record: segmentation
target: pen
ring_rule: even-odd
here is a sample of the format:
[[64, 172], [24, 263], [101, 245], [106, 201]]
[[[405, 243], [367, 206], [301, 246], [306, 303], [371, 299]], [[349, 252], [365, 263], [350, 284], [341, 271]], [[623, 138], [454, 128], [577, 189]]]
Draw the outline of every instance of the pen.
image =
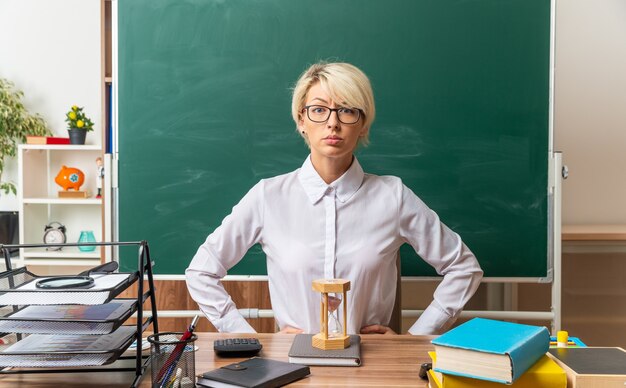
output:
[[157, 381], [162, 381], [167, 382], [168, 378], [164, 378], [164, 374], [168, 377], [174, 372], [174, 367], [182, 354], [184, 349], [186, 345], [186, 341], [192, 336], [199, 317], [197, 314], [193, 319], [188, 329], [184, 332], [179, 341], [179, 342], [174, 349], [171, 354], [163, 365], [157, 376]]
[[163, 377], [159, 386], [159, 388], [164, 388], [168, 387], [169, 384], [168, 383], [170, 379], [170, 377], [176, 365], [176, 363], [172, 363], [172, 364], [167, 370], [167, 371]]

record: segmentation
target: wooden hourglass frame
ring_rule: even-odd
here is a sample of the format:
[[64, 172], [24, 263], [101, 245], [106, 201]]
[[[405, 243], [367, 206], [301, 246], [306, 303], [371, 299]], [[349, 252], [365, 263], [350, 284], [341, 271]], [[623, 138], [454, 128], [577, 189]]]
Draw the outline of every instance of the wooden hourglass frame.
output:
[[[312, 286], [313, 290], [322, 294], [320, 320], [321, 332], [312, 336], [312, 346], [319, 349], [326, 350], [335, 350], [348, 348], [350, 344], [350, 338], [347, 334], [347, 291], [350, 290], [350, 281], [342, 279], [320, 279], [313, 281]], [[342, 294], [343, 312], [343, 333], [329, 337], [328, 322], [328, 317], [329, 293]]]

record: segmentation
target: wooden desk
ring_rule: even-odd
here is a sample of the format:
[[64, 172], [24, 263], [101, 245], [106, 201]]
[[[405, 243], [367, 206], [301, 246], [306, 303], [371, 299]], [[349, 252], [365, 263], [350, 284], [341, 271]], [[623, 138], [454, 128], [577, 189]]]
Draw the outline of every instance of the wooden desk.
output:
[[622, 241], [626, 240], [626, 225], [562, 225], [562, 241]]
[[[429, 340], [435, 337], [402, 335], [394, 336], [372, 335], [362, 335], [362, 367], [311, 367], [311, 375], [291, 385], [295, 387], [319, 387], [323, 386], [350, 387], [368, 386], [373, 387], [391, 386], [398, 387], [428, 387], [427, 382], [419, 378], [418, 373], [421, 364], [430, 361], [427, 352], [434, 349]], [[132, 373], [102, 373], [0, 375], [0, 386], [25, 387], [128, 387], [132, 379]], [[196, 354], [196, 375], [243, 359], [227, 359], [216, 357], [212, 349], [212, 341], [219, 338], [246, 337], [246, 335], [240, 335], [213, 333], [197, 333], [199, 338], [196, 344], [199, 348]], [[261, 356], [284, 361], [288, 360], [287, 354], [295, 335], [279, 334], [256, 334], [263, 345]], [[151, 373], [148, 369], [140, 387], [150, 388]]]

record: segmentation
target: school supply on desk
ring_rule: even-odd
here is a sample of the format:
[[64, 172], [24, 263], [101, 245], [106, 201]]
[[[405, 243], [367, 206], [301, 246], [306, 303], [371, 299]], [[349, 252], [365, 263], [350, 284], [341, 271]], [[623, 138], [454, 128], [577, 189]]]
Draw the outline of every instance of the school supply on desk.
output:
[[44, 144], [70, 144], [70, 139], [64, 137], [42, 136], [26, 136], [26, 144], [35, 144], [39, 145]]
[[549, 350], [548, 355], [566, 371], [569, 386], [576, 388], [609, 388], [618, 387], [623, 388], [626, 384], [626, 353], [623, 348], [613, 347], [582, 347], [578, 348], [554, 348]]
[[17, 342], [0, 353], [0, 366], [5, 367], [9, 366], [18, 367], [51, 367], [74, 366], [88, 366], [103, 365], [113, 361], [129, 346], [136, 331], [136, 326], [122, 326], [111, 334], [99, 336], [95, 335], [45, 335], [33, 334]]
[[200, 316], [196, 315], [188, 328], [183, 334], [173, 350], [159, 371], [156, 378], [157, 383], [164, 387], [168, 385], [169, 380], [176, 371], [176, 366], [182, 355], [189, 339], [192, 338], [193, 332]]
[[214, 340], [214, 352], [221, 357], [251, 357], [257, 355], [263, 346], [256, 338], [231, 338], [227, 339]]
[[[25, 325], [30, 319], [48, 323], [47, 334], [20, 335], [16, 344], [0, 352], [0, 371], [3, 375], [8, 374], [53, 373], [80, 380], [86, 374], [74, 375], [81, 372], [87, 372], [98, 381], [97, 373], [101, 372], [115, 375], [123, 380], [127, 380], [128, 386], [138, 387], [147, 370], [147, 355], [136, 348], [133, 360], [120, 357], [136, 338], [141, 338], [142, 332], [152, 325], [154, 332], [159, 332], [152, 267], [153, 263], [147, 242], [143, 240], [136, 242], [110, 242], [94, 243], [100, 246], [137, 246], [139, 258], [136, 271], [128, 273], [93, 273], [105, 270], [100, 265], [79, 276], [92, 276], [97, 284], [91, 289], [40, 290], [35, 287], [36, 281], [53, 276], [37, 276], [23, 267], [0, 273], [0, 296], [12, 304], [11, 311], [2, 311], [0, 320], [5, 320], [13, 314], [19, 314], [15, 321], [22, 320]], [[107, 303], [134, 284], [139, 279], [148, 283], [143, 288], [137, 287], [129, 293], [131, 304], [122, 299], [100, 309], [91, 310], [97, 302]], [[66, 330], [65, 323], [71, 324], [99, 325], [88, 335], [75, 335]], [[103, 334], [114, 326], [121, 324], [135, 312], [136, 321], [142, 325], [121, 326], [109, 334]], [[42, 250], [47, 244], [23, 244], [4, 246], [10, 248], [37, 249]], [[40, 317], [42, 305], [45, 312], [53, 312], [54, 318]], [[115, 307], [118, 303], [128, 308], [129, 312], [121, 312]], [[25, 306], [23, 300], [30, 298], [32, 306]], [[88, 306], [53, 306], [59, 304], [70, 305], [83, 304]], [[145, 303], [152, 304], [149, 308], [138, 308]], [[144, 310], [151, 310], [150, 316], [144, 315]], [[40, 368], [35, 371], [23, 368]], [[21, 301], [16, 301], [14, 296], [19, 296]], [[132, 372], [121, 375], [117, 372]], [[6, 364], [16, 367], [5, 368]], [[102, 374], [102, 378], [106, 379], [108, 375]], [[76, 307], [80, 310], [71, 310]]]
[[[147, 339], [151, 346], [150, 355], [152, 386], [156, 388], [178, 385], [184, 386], [186, 380], [195, 381], [195, 351], [194, 342], [198, 339], [195, 334], [186, 335], [182, 332], [162, 332], [148, 336]], [[177, 371], [181, 369], [180, 375]]]
[[241, 362], [228, 365], [203, 374], [197, 381], [197, 385], [202, 387], [225, 388], [237, 387], [254, 388], [268, 388], [279, 387], [288, 384], [305, 377], [311, 373], [309, 367], [265, 358], [255, 357]]
[[297, 334], [294, 339], [288, 354], [290, 363], [309, 365], [338, 366], [361, 366], [360, 346], [361, 338], [357, 335], [350, 335], [350, 346], [344, 349], [332, 350], [322, 350], [312, 346], [312, 334]]
[[131, 315], [135, 312], [137, 301], [133, 299], [116, 299], [108, 303], [100, 305], [60, 305], [38, 306], [26, 306], [15, 312], [11, 311], [4, 316], [0, 316], [0, 332], [12, 332], [26, 334], [108, 334], [115, 330]]
[[[586, 347], [587, 345], [581, 340], [577, 337], [574, 337], [568, 336], [567, 341], [567, 347]], [[557, 340], [556, 336], [551, 336], [550, 339], [550, 348], [556, 348], [557, 346]]]
[[544, 327], [480, 318], [476, 318], [464, 323], [431, 341], [435, 348], [437, 356], [437, 366], [434, 371], [509, 384], [516, 380], [538, 360], [545, 354], [549, 346], [549, 331]]
[[[544, 355], [514, 382], [509, 386], [513, 388], [567, 388], [567, 381], [565, 371], [554, 361], [546, 355]], [[429, 352], [432, 361], [433, 369], [428, 371], [428, 376], [431, 386], [439, 388], [501, 388], [504, 386], [500, 383], [449, 374], [443, 374], [434, 370], [437, 364], [436, 352]]]

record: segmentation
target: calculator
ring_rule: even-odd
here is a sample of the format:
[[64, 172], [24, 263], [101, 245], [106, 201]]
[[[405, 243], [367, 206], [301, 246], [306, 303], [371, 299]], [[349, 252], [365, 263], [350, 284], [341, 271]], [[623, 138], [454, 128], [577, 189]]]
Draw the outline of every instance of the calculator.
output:
[[262, 348], [262, 344], [255, 338], [231, 338], [227, 339], [214, 340], [213, 347], [216, 354], [222, 357], [250, 357], [259, 353]]

